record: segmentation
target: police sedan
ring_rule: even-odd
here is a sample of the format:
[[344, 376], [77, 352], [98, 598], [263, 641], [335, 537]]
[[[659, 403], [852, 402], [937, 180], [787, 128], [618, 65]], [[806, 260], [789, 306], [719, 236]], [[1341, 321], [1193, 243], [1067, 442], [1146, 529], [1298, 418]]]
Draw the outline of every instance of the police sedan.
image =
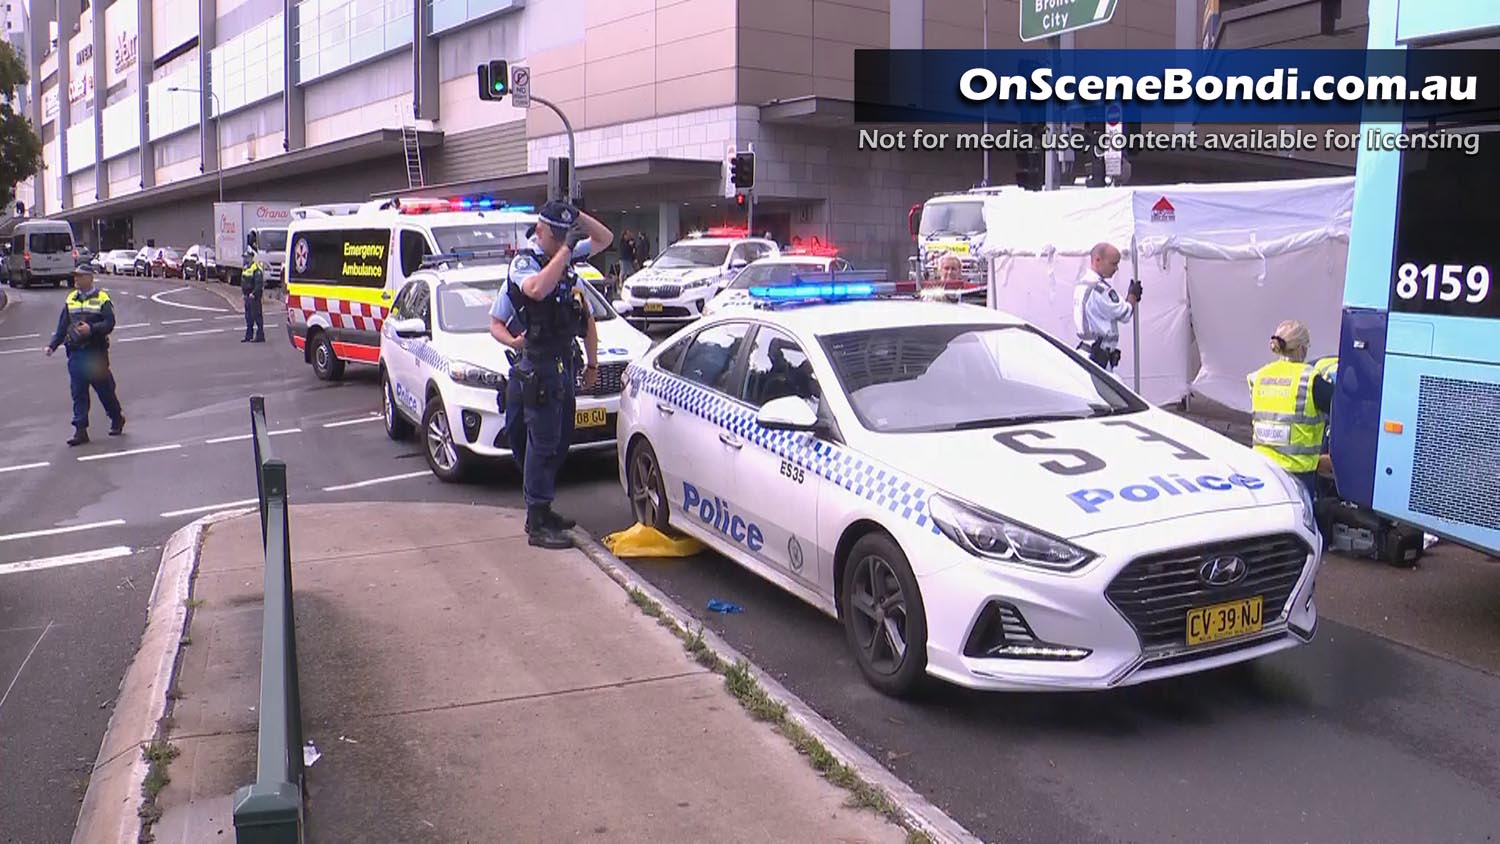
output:
[[[382, 324], [379, 358], [383, 412], [387, 434], [393, 439], [405, 439], [419, 428], [429, 468], [442, 481], [464, 480], [479, 459], [511, 455], [501, 405], [510, 364], [505, 348], [490, 336], [490, 311], [506, 282], [506, 264], [482, 264], [416, 272], [393, 301], [392, 316]], [[628, 325], [590, 284], [577, 286], [592, 312], [597, 326], [599, 373], [598, 383], [586, 391], [579, 382], [572, 449], [613, 448], [621, 378], [628, 363], [641, 357], [651, 346], [650, 338]]]
[[725, 288], [706, 303], [703, 309], [704, 314], [711, 315], [729, 307], [742, 307], [752, 302], [749, 292], [752, 287], [792, 284], [801, 279], [825, 275], [832, 279], [839, 273], [849, 272], [851, 268], [847, 261], [834, 254], [811, 254], [805, 251], [792, 250], [778, 255], [762, 258], [753, 262], [738, 273]]
[[1313, 592], [1322, 545], [1303, 486], [1250, 449], [1148, 404], [1074, 351], [1018, 318], [981, 307], [912, 301], [913, 284], [756, 287], [757, 308], [728, 310], [680, 330], [626, 370], [619, 420], [621, 479], [639, 522], [679, 529], [841, 621], [864, 677], [879, 690], [896, 696], [914, 691], [927, 675], [980, 689], [1104, 689], [1194, 672], [1261, 657], [1312, 640], [1316, 619]]

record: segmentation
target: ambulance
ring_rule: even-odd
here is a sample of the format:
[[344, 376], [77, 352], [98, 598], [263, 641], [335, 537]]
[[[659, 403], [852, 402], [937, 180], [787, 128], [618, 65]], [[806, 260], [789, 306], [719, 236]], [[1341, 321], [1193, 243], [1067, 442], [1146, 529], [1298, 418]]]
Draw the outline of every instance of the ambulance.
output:
[[[527, 230], [536, 223], [534, 207], [507, 204], [490, 196], [444, 199], [399, 198], [362, 203], [307, 206], [293, 210], [287, 238], [286, 293], [288, 338], [322, 381], [341, 379], [347, 362], [375, 366], [379, 363], [381, 329], [397, 293], [431, 256], [522, 249], [527, 242]], [[580, 278], [596, 286], [603, 283], [603, 275], [592, 266], [581, 262], [577, 268]]]

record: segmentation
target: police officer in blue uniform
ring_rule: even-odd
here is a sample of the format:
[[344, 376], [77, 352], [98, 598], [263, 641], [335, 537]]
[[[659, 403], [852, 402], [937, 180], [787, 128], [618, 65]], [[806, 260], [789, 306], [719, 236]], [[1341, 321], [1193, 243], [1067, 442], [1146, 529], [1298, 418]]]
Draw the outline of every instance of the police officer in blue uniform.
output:
[[95, 287], [92, 273], [77, 270], [74, 275], [74, 288], [67, 297], [54, 334], [44, 352], [50, 358], [60, 344], [66, 347], [72, 400], [74, 435], [67, 442], [72, 447], [89, 442], [87, 431], [90, 409], [89, 391], [91, 387], [98, 395], [111, 422], [110, 436], [122, 434], [126, 420], [121, 408], [108, 358], [108, 337], [116, 323], [114, 309], [107, 292]]
[[[492, 309], [492, 335], [515, 352], [503, 402], [513, 455], [522, 468], [529, 544], [559, 550], [573, 545], [565, 531], [576, 524], [552, 511], [557, 477], [571, 442], [575, 417], [575, 386], [580, 377], [586, 390], [597, 382], [597, 338], [591, 312], [578, 290], [583, 283], [574, 271], [574, 262], [608, 248], [614, 236], [606, 226], [566, 202], [550, 201], [541, 209], [535, 231], [525, 248], [510, 263], [507, 283]], [[585, 236], [569, 249], [568, 235], [576, 226]], [[580, 337], [589, 340], [581, 356], [579, 346]]]

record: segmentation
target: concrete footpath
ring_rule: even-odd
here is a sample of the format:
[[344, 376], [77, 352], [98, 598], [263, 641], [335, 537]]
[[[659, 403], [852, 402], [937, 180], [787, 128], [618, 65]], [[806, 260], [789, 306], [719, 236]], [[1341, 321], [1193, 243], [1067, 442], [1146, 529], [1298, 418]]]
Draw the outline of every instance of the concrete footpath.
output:
[[[724, 679], [693, 660], [675, 636], [634, 604], [630, 595], [583, 551], [545, 551], [526, 544], [520, 515], [507, 509], [431, 504], [341, 504], [294, 507], [292, 541], [304, 736], [321, 754], [306, 772], [309, 842], [482, 842], [590, 839], [614, 841], [904, 841], [908, 832], [872, 810], [852, 808], [849, 792], [824, 779], [780, 732], [751, 716], [726, 689]], [[208, 524], [201, 546], [166, 735], [179, 753], [169, 764], [170, 781], [156, 798], [155, 841], [188, 844], [233, 840], [231, 794], [254, 779], [263, 566], [257, 515], [251, 513]]]

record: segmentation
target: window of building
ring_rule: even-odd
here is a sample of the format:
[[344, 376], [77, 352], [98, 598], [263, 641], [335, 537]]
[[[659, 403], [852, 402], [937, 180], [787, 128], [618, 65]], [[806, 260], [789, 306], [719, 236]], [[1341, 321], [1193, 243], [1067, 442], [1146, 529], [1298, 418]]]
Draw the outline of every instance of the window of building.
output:
[[432, 16], [432, 27], [434, 32], [455, 29], [479, 22], [482, 18], [522, 7], [524, 0], [426, 0]]
[[296, 36], [298, 48], [297, 81], [302, 83], [411, 45], [413, 36], [412, 5], [404, 0], [305, 0], [296, 6]]
[[218, 107], [227, 113], [281, 93], [285, 84], [284, 61], [283, 15], [279, 14], [211, 50], [210, 76], [214, 93], [219, 97]]

